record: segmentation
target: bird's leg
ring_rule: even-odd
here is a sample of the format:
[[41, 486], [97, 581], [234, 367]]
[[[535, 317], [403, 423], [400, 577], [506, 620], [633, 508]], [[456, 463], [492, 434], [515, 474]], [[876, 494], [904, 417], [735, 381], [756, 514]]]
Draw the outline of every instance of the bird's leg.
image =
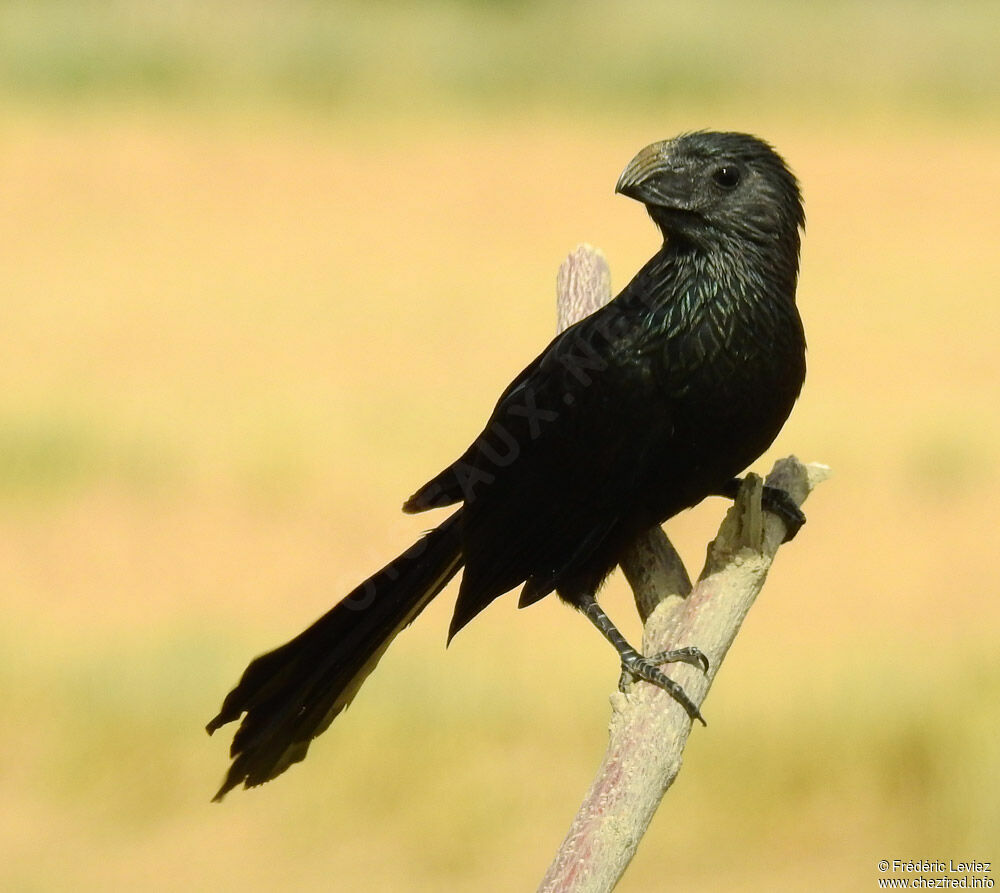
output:
[[663, 689], [681, 705], [692, 719], [696, 719], [705, 724], [698, 708], [688, 696], [681, 685], [668, 677], [658, 669], [657, 664], [672, 662], [685, 662], [706, 671], [709, 666], [707, 659], [701, 651], [693, 646], [662, 652], [650, 657], [645, 657], [629, 644], [592, 595], [586, 595], [577, 602], [583, 613], [612, 645], [620, 656], [622, 671], [618, 688], [624, 692], [626, 683], [630, 680], [642, 679]]
[[[790, 542], [806, 522], [806, 517], [794, 499], [783, 489], [776, 487], [764, 485], [762, 491], [761, 504], [763, 509], [779, 517], [785, 525], [786, 533], [783, 542]], [[735, 476], [713, 494], [735, 500], [743, 480]]]

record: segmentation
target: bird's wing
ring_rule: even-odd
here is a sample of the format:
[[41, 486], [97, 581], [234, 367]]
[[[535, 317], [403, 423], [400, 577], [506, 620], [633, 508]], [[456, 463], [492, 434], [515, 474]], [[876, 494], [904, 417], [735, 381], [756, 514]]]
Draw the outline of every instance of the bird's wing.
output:
[[463, 537], [466, 568], [452, 629], [453, 634], [496, 597], [528, 579], [523, 603], [531, 603], [554, 589], [575, 565], [599, 549], [619, 521], [619, 507], [635, 505], [655, 447], [669, 436], [669, 414], [661, 404], [650, 358], [635, 347], [635, 322], [612, 304], [564, 332], [505, 389], [482, 433], [458, 460], [430, 481], [407, 502], [410, 512], [461, 501], [465, 502]]

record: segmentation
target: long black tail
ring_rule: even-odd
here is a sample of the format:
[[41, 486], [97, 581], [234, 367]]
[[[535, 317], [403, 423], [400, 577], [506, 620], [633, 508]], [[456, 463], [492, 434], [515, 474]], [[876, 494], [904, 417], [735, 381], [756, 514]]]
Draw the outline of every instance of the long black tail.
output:
[[251, 661], [237, 686], [227, 696], [218, 715], [206, 726], [209, 733], [245, 714], [229, 751], [233, 760], [225, 780], [214, 799], [221, 800], [227, 792], [242, 783], [247, 788], [265, 783], [305, 757], [311, 740], [323, 732], [349, 703], [397, 634], [409, 625], [460, 569], [463, 561], [458, 529], [460, 510], [357, 588], [311, 626], [284, 645]]

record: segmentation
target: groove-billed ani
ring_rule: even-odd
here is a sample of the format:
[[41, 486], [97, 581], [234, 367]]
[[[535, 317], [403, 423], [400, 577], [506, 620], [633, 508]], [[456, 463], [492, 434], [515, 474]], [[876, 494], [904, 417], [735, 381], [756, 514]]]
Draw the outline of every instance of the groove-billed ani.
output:
[[[625, 672], [667, 688], [692, 717], [701, 719], [695, 704], [655, 665], [672, 659], [707, 665], [695, 647], [645, 659], [628, 645], [593, 599], [596, 591], [635, 536], [710, 495], [735, 496], [739, 473], [770, 445], [793, 407], [805, 376], [804, 337], [795, 299], [803, 211], [797, 182], [777, 153], [761, 140], [741, 133], [695, 132], [646, 147], [626, 167], [615, 190], [643, 203], [665, 239], [662, 247], [611, 303], [564, 331], [505, 389], [482, 433], [459, 459], [410, 496], [403, 509], [409, 513], [462, 502], [462, 507], [287, 644], [254, 660], [208, 727], [209, 733], [246, 713], [231, 745], [232, 765], [216, 799], [242, 782], [247, 787], [266, 782], [305, 756], [310, 742], [346, 707], [393, 639], [465, 566], [448, 640], [495, 598], [521, 584], [520, 606], [531, 604], [553, 591], [586, 614], [618, 649]], [[767, 490], [766, 507], [782, 514], [790, 537], [805, 520], [782, 491]]]

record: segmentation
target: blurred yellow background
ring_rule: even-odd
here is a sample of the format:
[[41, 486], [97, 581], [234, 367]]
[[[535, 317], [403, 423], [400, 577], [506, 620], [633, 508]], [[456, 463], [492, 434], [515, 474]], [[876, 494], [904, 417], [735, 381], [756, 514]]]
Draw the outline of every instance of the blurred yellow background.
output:
[[[353, 707], [280, 782], [209, 804], [226, 765], [227, 733], [208, 740], [202, 729], [250, 657], [287, 639], [434, 521], [399, 515], [401, 501], [468, 444], [502, 388], [554, 333], [554, 271], [578, 241], [603, 247], [619, 288], [658, 245], [641, 207], [612, 194], [619, 170], [646, 143], [697, 127], [750, 130], [772, 140], [802, 178], [808, 218], [799, 299], [809, 338], [809, 380], [791, 420], [758, 471], [786, 453], [831, 464], [836, 475], [806, 505], [810, 523], [780, 557], [705, 706], [709, 727], [695, 730], [680, 774], [620, 890], [875, 889], [878, 859], [1000, 859], [1000, 590], [997, 567], [1000, 227], [1000, 42], [992, 3], [593, 3], [449, 0], [418, 3], [50, 2], [0, 3], [0, 283], [4, 296], [0, 405], [0, 692], [0, 888], [14, 890], [80, 889], [533, 890], [563, 835], [603, 751], [617, 663], [590, 625], [553, 599], [520, 613], [504, 598], [444, 650], [450, 592], [396, 643]], [[695, 572], [726, 505], [713, 499], [667, 526]], [[603, 600], [634, 638], [638, 634], [627, 591], [615, 578]]]

